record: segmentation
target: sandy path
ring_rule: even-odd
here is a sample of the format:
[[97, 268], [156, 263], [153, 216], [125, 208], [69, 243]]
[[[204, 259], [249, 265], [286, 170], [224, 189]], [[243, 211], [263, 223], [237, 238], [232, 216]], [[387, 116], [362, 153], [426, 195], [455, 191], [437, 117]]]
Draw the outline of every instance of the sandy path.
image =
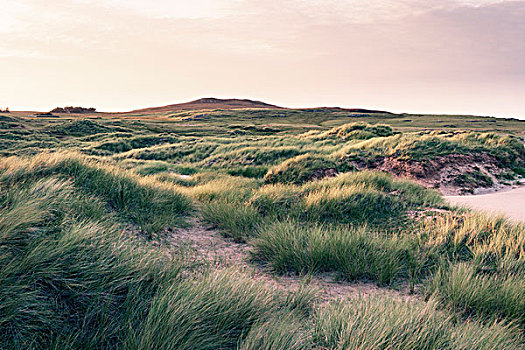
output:
[[514, 220], [519, 220], [525, 222], [525, 186], [523, 186], [507, 191], [480, 195], [458, 196], [445, 196], [445, 199], [450, 203], [456, 205], [461, 205], [480, 210], [496, 214], [502, 214]]
[[[196, 259], [220, 268], [233, 266], [253, 276], [254, 279], [278, 289], [289, 290], [295, 290], [301, 286], [302, 280], [298, 275], [275, 275], [266, 267], [250, 262], [251, 245], [238, 243], [228, 238], [224, 238], [219, 232], [203, 222], [200, 218], [193, 217], [189, 220], [191, 226], [184, 228], [176, 228], [168, 231], [167, 246], [188, 248], [193, 252]], [[337, 280], [334, 274], [325, 273], [311, 276], [308, 285], [318, 291], [322, 301], [327, 301], [341, 298], [377, 295], [382, 296], [388, 295], [400, 300], [412, 300], [418, 297], [413, 294], [409, 294], [407, 290], [395, 290], [388, 288], [382, 288], [373, 283], [365, 282], [351, 282]]]

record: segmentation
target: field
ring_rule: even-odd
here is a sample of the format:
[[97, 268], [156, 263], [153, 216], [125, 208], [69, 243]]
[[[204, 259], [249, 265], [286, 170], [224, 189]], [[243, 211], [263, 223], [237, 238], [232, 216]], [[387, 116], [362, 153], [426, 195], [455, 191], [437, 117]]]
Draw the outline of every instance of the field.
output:
[[525, 181], [525, 121], [467, 116], [415, 115], [327, 108], [310, 109], [250, 108], [202, 108], [202, 103], [197, 107], [150, 109], [126, 113], [40, 114], [33, 112], [0, 113], [0, 349], [524, 349], [525, 343], [525, 224], [449, 206], [441, 194], [461, 194], [500, 189]]

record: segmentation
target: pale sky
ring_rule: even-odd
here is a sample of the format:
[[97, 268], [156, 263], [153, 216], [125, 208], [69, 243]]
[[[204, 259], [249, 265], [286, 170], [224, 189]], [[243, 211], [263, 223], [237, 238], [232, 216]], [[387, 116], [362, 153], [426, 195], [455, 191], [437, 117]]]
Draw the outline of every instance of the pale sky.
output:
[[188, 101], [202, 97], [250, 98], [289, 107], [336, 106], [384, 109], [396, 112], [441, 113], [461, 113], [525, 118], [525, 1], [489, 0], [192, 0], [185, 1], [151, 0], [0, 0], [0, 108], [9, 107], [13, 110], [49, 110], [57, 106], [71, 105], [92, 106], [101, 111], [121, 111]]

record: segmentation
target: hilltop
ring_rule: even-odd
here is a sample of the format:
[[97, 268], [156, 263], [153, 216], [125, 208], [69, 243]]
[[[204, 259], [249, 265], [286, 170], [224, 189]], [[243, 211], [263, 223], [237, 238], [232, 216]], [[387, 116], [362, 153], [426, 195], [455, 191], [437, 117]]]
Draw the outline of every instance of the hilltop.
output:
[[260, 101], [248, 99], [239, 99], [235, 98], [229, 99], [223, 99], [211, 97], [207, 97], [188, 102], [156, 107], [152, 107], [134, 110], [125, 113], [148, 113], [171, 112], [187, 111], [206, 110], [225, 110], [248, 109], [288, 110], [298, 110], [306, 112], [343, 112], [369, 114], [388, 114], [393, 115], [393, 113], [386, 111], [374, 110], [359, 108], [327, 107], [295, 108], [288, 108], [275, 105]]
[[166, 105], [167, 106], [144, 108], [145, 109], [134, 110], [128, 113], [164, 112], [212, 109], [223, 109], [227, 110], [232, 109], [246, 109], [250, 108], [255, 109], [284, 109], [278, 106], [259, 101], [247, 99], [222, 99], [210, 97], [206, 98], [201, 98], [193, 101], [182, 103]]

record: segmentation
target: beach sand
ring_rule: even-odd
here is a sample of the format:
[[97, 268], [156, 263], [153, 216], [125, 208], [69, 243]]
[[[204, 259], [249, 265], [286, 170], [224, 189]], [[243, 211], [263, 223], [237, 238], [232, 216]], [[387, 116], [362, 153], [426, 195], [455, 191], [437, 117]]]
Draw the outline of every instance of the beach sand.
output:
[[525, 185], [517, 188], [506, 191], [480, 195], [458, 196], [445, 196], [445, 198], [450, 204], [460, 205], [497, 214], [502, 214], [511, 219], [525, 222]]

